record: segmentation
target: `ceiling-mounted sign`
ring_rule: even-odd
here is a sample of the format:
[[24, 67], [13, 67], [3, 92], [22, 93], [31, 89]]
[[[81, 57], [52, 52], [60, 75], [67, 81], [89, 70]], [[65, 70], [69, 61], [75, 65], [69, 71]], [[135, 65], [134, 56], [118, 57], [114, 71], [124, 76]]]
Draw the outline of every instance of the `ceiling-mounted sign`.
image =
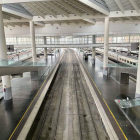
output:
[[138, 51], [139, 49], [139, 43], [138, 42], [136, 43], [131, 43], [131, 51]]
[[7, 45], [7, 52], [14, 52], [14, 45]]

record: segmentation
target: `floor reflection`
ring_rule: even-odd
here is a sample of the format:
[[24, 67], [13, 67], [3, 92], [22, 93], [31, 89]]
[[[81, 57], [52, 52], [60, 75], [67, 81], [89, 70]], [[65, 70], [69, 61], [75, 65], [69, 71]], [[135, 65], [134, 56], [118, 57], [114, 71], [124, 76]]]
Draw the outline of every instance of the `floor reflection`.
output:
[[[92, 57], [90, 56], [89, 56], [87, 61], [84, 60], [81, 52], [79, 56], [84, 65], [95, 83], [97, 87], [101, 93], [103, 97], [107, 103], [109, 107], [119, 124], [126, 136], [129, 140], [139, 140], [140, 138], [140, 136], [134, 128], [129, 122], [127, 118], [125, 117], [116, 104], [114, 100], [115, 99], [125, 99], [128, 97], [131, 99], [135, 97], [135, 92], [136, 84], [130, 80], [128, 85], [121, 85], [111, 78], [107, 79], [103, 78], [102, 69], [100, 68], [104, 65], [103, 64], [100, 60], [96, 58], [95, 63], [95, 65], [91, 65], [92, 61]], [[123, 110], [131, 120], [134, 124], [136, 128], [140, 130], [140, 107], [132, 107], [134, 108], [125, 109]]]

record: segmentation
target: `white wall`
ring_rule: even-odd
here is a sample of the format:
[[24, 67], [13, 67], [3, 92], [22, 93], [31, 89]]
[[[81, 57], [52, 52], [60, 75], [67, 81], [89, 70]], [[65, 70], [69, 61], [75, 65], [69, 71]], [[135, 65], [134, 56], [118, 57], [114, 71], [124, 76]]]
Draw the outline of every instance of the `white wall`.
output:
[[[96, 25], [85, 26], [81, 26], [81, 28], [78, 26], [51, 26], [47, 25], [44, 27], [36, 27], [35, 32], [36, 32], [36, 36], [46, 36], [53, 35], [51, 36], [67, 35], [88, 34], [88, 35], [93, 34], [103, 34], [104, 32], [104, 24], [103, 22], [101, 23], [96, 23]], [[139, 24], [133, 23], [110, 23], [110, 34], [127, 33], [140, 33], [140, 22]], [[29, 27], [20, 27], [16, 26], [14, 27], [5, 27], [5, 33], [7, 37], [14, 36], [29, 36], [30, 32]], [[58, 29], [55, 28], [58, 27]]]

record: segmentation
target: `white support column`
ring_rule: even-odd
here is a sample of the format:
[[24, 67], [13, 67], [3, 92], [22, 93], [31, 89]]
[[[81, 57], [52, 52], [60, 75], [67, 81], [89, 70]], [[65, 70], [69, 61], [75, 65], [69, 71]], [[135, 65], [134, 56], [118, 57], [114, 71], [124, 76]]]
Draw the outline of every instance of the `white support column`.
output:
[[35, 33], [34, 22], [32, 21], [30, 21], [30, 30], [31, 40], [32, 52], [33, 62], [37, 62], [36, 49], [35, 35]]
[[[47, 48], [44, 48], [44, 59], [47, 59]], [[46, 40], [46, 36], [44, 36], [44, 45], [48, 44], [47, 43]]]
[[136, 88], [136, 92], [135, 97], [140, 97], [140, 46], [139, 48], [139, 53], [138, 64], [137, 75], [137, 79]]
[[104, 37], [104, 53], [103, 66], [103, 75], [107, 76], [108, 74], [107, 73], [108, 59], [108, 53], [109, 39], [109, 17], [106, 17], [105, 20], [105, 24]]
[[44, 59], [48, 58], [47, 57], [47, 48], [44, 48]]
[[47, 45], [46, 36], [44, 36], [44, 45]]
[[[5, 62], [5, 66], [7, 63], [7, 50], [5, 36], [4, 26], [3, 21], [2, 6], [0, 4], [0, 58], [1, 60], [5, 60], [6, 64]], [[4, 95], [4, 100], [8, 100], [12, 99], [12, 92], [11, 85], [10, 76], [8, 75], [4, 76], [2, 76], [3, 91]]]
[[95, 55], [96, 55], [95, 51], [95, 47], [92, 47], [92, 52], [93, 64], [95, 64]]

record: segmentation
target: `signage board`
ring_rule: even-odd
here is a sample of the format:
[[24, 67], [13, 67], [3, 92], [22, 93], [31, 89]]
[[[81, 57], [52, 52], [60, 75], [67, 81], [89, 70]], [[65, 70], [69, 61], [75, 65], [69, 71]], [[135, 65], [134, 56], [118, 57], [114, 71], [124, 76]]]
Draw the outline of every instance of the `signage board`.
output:
[[7, 52], [14, 52], [14, 45], [7, 45]]
[[131, 51], [139, 51], [139, 43], [138, 42], [136, 43], [131, 43]]

